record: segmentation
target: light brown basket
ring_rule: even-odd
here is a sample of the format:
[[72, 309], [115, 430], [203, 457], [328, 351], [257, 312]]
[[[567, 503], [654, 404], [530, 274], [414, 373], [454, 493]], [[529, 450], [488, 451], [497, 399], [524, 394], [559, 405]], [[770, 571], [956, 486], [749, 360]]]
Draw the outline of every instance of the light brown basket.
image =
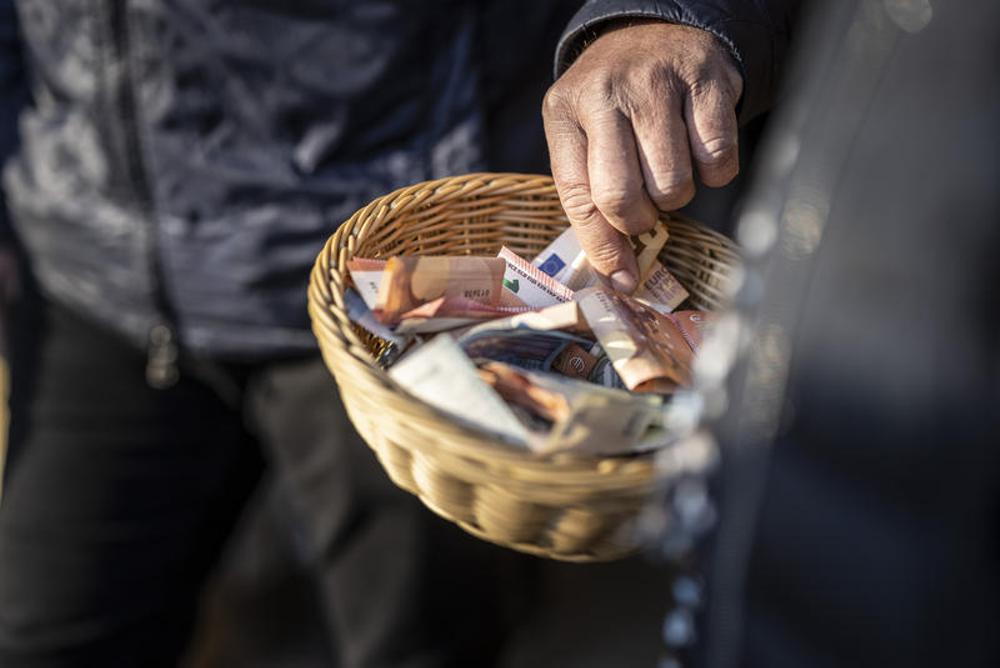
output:
[[[519, 450], [451, 421], [445, 414], [414, 398], [393, 383], [372, 357], [379, 343], [352, 324], [345, 311], [344, 290], [350, 285], [345, 263], [353, 256], [375, 258], [403, 254], [432, 255], [459, 254], [495, 255], [503, 244], [525, 257], [533, 257], [568, 225], [551, 179], [547, 176], [512, 174], [473, 174], [417, 184], [379, 198], [353, 215], [332, 236], [316, 260], [309, 288], [309, 311], [325, 362], [335, 377], [350, 418], [396, 484], [418, 496], [433, 511], [482, 539], [535, 555], [570, 561], [598, 561], [622, 557], [638, 548], [636, 533], [629, 528], [644, 505], [665, 481], [657, 475], [652, 455], [606, 458], [536, 455]], [[738, 258], [729, 240], [694, 222], [671, 215], [669, 221], [670, 239], [660, 258], [690, 292], [693, 306], [713, 311], [722, 305], [726, 281]]]

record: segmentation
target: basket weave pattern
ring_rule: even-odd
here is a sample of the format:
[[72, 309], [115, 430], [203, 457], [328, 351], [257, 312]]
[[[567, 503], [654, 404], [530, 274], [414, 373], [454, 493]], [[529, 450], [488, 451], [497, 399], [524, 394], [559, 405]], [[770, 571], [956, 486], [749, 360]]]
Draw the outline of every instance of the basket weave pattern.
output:
[[[377, 199], [350, 217], [332, 236], [316, 260], [309, 285], [309, 310], [324, 360], [335, 377], [349, 417], [395, 483], [419, 497], [430, 509], [480, 538], [521, 551], [560, 560], [587, 561], [616, 559], [638, 548], [629, 525], [659, 486], [652, 455], [612, 458], [584, 458], [565, 455], [541, 456], [515, 449], [458, 424], [396, 386], [375, 361], [373, 354], [380, 342], [352, 325], [346, 313], [343, 294], [349, 283], [346, 262], [352, 257], [385, 258], [395, 255], [495, 255], [503, 244], [523, 257], [532, 258], [568, 225], [550, 177], [513, 174], [472, 174], [413, 185]], [[722, 305], [727, 277], [738, 259], [729, 240], [695, 223], [671, 216], [669, 241], [660, 258], [689, 291], [694, 307], [713, 311]]]

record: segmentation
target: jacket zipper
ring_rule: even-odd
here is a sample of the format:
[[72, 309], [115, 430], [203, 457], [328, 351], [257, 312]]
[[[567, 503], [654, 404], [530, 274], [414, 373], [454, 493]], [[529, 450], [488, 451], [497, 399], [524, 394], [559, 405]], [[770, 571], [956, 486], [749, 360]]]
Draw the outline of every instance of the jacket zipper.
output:
[[129, 184], [136, 206], [150, 221], [146, 236], [145, 250], [150, 271], [154, 308], [158, 315], [148, 333], [146, 379], [150, 386], [157, 389], [165, 389], [174, 385], [179, 378], [178, 358], [179, 352], [172, 308], [166, 293], [159, 253], [153, 199], [143, 160], [138, 128], [135, 93], [132, 81], [133, 74], [130, 56], [130, 38], [128, 26], [127, 0], [109, 0], [111, 31], [115, 56], [121, 68], [115, 101], [122, 130]]

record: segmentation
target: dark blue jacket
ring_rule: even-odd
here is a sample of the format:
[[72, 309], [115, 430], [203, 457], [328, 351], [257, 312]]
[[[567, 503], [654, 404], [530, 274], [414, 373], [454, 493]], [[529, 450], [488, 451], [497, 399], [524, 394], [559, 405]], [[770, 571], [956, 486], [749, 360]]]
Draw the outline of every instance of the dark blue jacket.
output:
[[[416, 181], [477, 170], [545, 170], [544, 146], [538, 109], [558, 46], [558, 63], [565, 67], [600, 22], [630, 16], [651, 16], [707, 28], [729, 44], [747, 74], [744, 115], [755, 113], [770, 100], [784, 43], [788, 0], [571, 0], [365, 0], [148, 1], [18, 0], [21, 35], [17, 38], [12, 0], [0, 0], [0, 157], [8, 157], [3, 182], [9, 214], [47, 295], [143, 343], [156, 324], [168, 325], [189, 350], [221, 357], [251, 359], [312, 349], [304, 302], [308, 270], [323, 241], [352, 212], [377, 195]], [[30, 75], [31, 104], [23, 93], [25, 75]]]

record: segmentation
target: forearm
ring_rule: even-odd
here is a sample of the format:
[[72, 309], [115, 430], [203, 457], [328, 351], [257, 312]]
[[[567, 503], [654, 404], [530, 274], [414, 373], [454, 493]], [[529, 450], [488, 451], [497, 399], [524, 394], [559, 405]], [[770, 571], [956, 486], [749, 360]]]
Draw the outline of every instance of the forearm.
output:
[[556, 76], [561, 75], [606, 24], [630, 18], [650, 18], [700, 28], [715, 35], [728, 49], [738, 64], [744, 79], [744, 90], [739, 109], [740, 122], [745, 122], [772, 106], [777, 91], [781, 69], [788, 51], [790, 28], [802, 0], [589, 0], [571, 20], [560, 41], [556, 56]]

